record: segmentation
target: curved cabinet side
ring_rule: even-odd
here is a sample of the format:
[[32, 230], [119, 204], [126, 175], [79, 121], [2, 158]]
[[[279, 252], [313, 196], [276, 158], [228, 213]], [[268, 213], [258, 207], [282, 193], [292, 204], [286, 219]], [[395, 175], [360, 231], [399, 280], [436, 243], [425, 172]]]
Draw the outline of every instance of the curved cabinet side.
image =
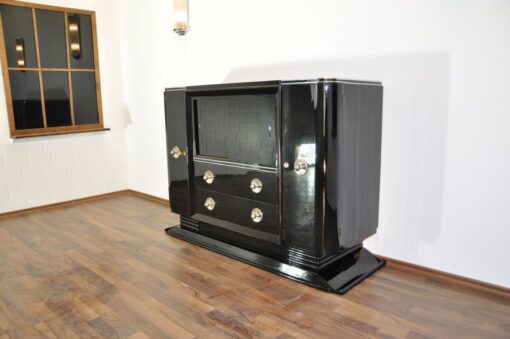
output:
[[[186, 217], [190, 216], [190, 187], [189, 164], [189, 155], [187, 134], [186, 107], [186, 93], [184, 89], [181, 90], [170, 90], [165, 92], [165, 113], [166, 127], [167, 149], [168, 172], [169, 178], [169, 194], [172, 211]], [[182, 153], [176, 158], [171, 152], [174, 147], [178, 147]]]

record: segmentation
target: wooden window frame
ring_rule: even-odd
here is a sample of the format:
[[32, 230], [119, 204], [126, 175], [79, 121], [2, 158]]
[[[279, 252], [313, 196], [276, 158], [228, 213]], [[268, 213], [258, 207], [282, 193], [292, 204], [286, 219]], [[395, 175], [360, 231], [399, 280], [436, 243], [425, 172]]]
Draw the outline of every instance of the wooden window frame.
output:
[[[6, 51], [2, 18], [0, 17], [0, 57], [2, 65], [2, 71], [10, 131], [11, 138], [21, 138], [50, 135], [86, 132], [102, 131], [110, 129], [104, 127], [99, 66], [98, 47], [95, 11], [47, 5], [11, 0], [0, 0], [0, 4], [29, 8], [32, 10], [32, 17], [34, 28], [35, 43], [37, 64], [38, 67], [30, 68], [9, 67]], [[15, 122], [9, 74], [9, 71], [17, 71], [15, 70], [32, 71], [37, 71], [39, 76], [39, 85], [41, 93], [41, 100], [43, 120], [43, 127], [39, 128], [25, 129], [16, 129]], [[60, 12], [64, 14], [66, 44], [67, 68], [42, 68], [41, 65], [37, 25], [36, 9], [46, 10]], [[47, 127], [42, 71], [62, 72], [66, 72], [68, 76], [71, 120], [72, 126]], [[83, 69], [71, 68], [71, 54], [69, 46], [68, 14], [78, 14], [89, 15], [91, 19], [94, 67], [93, 69]], [[73, 94], [71, 76], [73, 72], [94, 72], [95, 78], [98, 119], [98, 124], [75, 125], [75, 119], [73, 103]]]

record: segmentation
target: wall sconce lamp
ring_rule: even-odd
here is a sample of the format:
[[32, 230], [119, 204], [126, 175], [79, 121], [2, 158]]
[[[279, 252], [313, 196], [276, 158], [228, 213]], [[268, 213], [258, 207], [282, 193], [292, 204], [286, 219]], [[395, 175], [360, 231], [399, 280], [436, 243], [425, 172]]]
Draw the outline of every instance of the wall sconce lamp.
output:
[[81, 40], [79, 15], [70, 15], [68, 19], [69, 40], [72, 57], [76, 59], [80, 59], [82, 54], [81, 49]]
[[173, 0], [174, 22], [174, 32], [181, 36], [186, 34], [189, 30], [188, 19], [188, 0]]
[[17, 66], [25, 68], [26, 66], [25, 54], [24, 39], [22, 38], [18, 38], [20, 39], [16, 39], [16, 48], [17, 62]]

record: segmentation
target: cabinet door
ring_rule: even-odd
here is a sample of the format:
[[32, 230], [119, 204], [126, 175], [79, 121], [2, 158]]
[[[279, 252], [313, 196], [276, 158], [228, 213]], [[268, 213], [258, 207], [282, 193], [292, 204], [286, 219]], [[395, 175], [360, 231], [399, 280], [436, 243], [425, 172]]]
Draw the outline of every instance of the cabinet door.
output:
[[[283, 227], [286, 231], [284, 240], [289, 247], [303, 251], [310, 255], [322, 256], [322, 227], [323, 223], [321, 217], [323, 188], [321, 184], [323, 169], [321, 142], [323, 122], [323, 86], [316, 83], [309, 84], [282, 84], [282, 160], [285, 164], [282, 173], [282, 217]], [[306, 169], [297, 172], [294, 168], [295, 164], [306, 164]]]
[[174, 213], [178, 213], [182, 216], [190, 216], [190, 159], [188, 147], [187, 118], [188, 117], [186, 105], [186, 94], [184, 90], [173, 90], [165, 92], [165, 113], [166, 123], [167, 153], [169, 177], [169, 192], [171, 208]]

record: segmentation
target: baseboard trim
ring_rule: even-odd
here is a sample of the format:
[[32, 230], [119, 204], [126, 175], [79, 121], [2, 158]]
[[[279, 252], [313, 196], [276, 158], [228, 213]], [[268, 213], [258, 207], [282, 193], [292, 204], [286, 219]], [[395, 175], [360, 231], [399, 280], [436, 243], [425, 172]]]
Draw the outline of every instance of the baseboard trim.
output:
[[74, 205], [84, 203], [105, 199], [111, 198], [124, 195], [133, 196], [168, 206], [169, 206], [169, 200], [168, 200], [144, 193], [129, 189], [107, 193], [76, 199], [61, 202], [39, 206], [18, 210], [0, 213], [0, 218], [4, 218], [22, 215], [56, 208]]
[[161, 204], [165, 204], [163, 205], [169, 206], [169, 200], [167, 199], [162, 198], [158, 197], [148, 194], [134, 190], [128, 189], [130, 190], [127, 190], [128, 195], [133, 196], [139, 197], [144, 199], [152, 201]]
[[426, 267], [395, 259], [380, 255], [376, 255], [387, 262], [386, 266], [408, 271], [413, 272], [419, 272], [444, 281], [449, 281], [453, 283], [475, 289], [497, 294], [509, 298], [510, 296], [510, 288], [508, 288], [501, 286], [462, 276]]
[[12, 217], [46, 210], [51, 209], [68, 206], [85, 203], [98, 200], [110, 198], [123, 195], [129, 194], [129, 190], [123, 190], [102, 194], [71, 200], [50, 204], [39, 206], [18, 210], [0, 213], [0, 218]]

